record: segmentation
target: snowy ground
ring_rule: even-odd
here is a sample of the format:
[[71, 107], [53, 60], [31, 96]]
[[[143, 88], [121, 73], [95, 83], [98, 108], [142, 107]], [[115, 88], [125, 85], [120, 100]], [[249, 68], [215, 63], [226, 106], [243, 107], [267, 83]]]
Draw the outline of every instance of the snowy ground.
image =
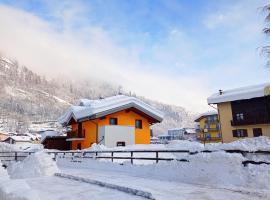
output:
[[[183, 141], [174, 142], [166, 146], [162, 145], [139, 145], [126, 147], [122, 150], [161, 149], [180, 149], [194, 151], [209, 149], [219, 151], [212, 153], [199, 153], [194, 155], [182, 154], [164, 154], [164, 157], [187, 158], [190, 162], [182, 162], [174, 161], [170, 162], [150, 163], [145, 164], [140, 162], [135, 165], [131, 165], [129, 161], [122, 164], [116, 163], [112, 163], [108, 160], [76, 159], [82, 162], [71, 162], [71, 159], [65, 158], [58, 158], [56, 162], [42, 149], [21, 162], [15, 163], [9, 166], [7, 171], [0, 167], [0, 200], [53, 200], [72, 199], [88, 200], [89, 198], [98, 199], [145, 199], [143, 193], [150, 193], [154, 199], [166, 200], [171, 199], [184, 200], [188, 199], [223, 200], [227, 199], [242, 200], [270, 199], [270, 166], [266, 165], [262, 165], [258, 166], [254, 165], [243, 166], [242, 161], [247, 159], [240, 154], [229, 154], [220, 149], [266, 150], [268, 150], [270, 145], [270, 141], [267, 137], [262, 137], [251, 140], [249, 139], [227, 144], [219, 144], [209, 145], [205, 147], [198, 143]], [[17, 150], [11, 146], [0, 143], [0, 149], [8, 151]], [[75, 179], [70, 179], [54, 176], [55, 173], [72, 176]], [[90, 150], [109, 150], [102, 146], [93, 146]], [[140, 197], [133, 194], [131, 190], [139, 191]], [[266, 156], [264, 159], [269, 160]]]
[[62, 166], [61, 171], [66, 174], [71, 174], [80, 177], [88, 177], [92, 179], [98, 180], [115, 184], [122, 186], [126, 186], [131, 187], [142, 190], [152, 193], [153, 197], [157, 199], [165, 200], [169, 199], [174, 200], [186, 200], [190, 199], [197, 200], [222, 200], [233, 199], [237, 200], [242, 199], [248, 199], [252, 200], [261, 199], [270, 199], [270, 194], [265, 191], [255, 190], [250, 191], [246, 189], [232, 188], [224, 188], [216, 186], [212, 186], [200, 184], [191, 184], [180, 182], [163, 180], [159, 180], [151, 178], [142, 177], [131, 175], [117, 171], [117, 172], [110, 170], [99, 170], [91, 167], [84, 169], [83, 168], [65, 167]]

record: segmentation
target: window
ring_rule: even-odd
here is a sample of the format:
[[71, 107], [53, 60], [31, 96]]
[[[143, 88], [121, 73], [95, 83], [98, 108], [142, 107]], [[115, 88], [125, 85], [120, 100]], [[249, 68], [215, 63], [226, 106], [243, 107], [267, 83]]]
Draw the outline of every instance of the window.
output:
[[262, 129], [260, 128], [253, 128], [253, 135], [254, 137], [258, 137], [264, 135], [262, 133]]
[[125, 146], [125, 142], [123, 141], [118, 141], [116, 145], [117, 146]]
[[78, 124], [78, 133], [76, 134], [79, 134], [75, 137], [81, 137], [82, 135], [82, 123], [80, 121]]
[[135, 120], [135, 128], [140, 129], [142, 129], [142, 120]]
[[117, 125], [118, 123], [118, 122], [117, 118], [110, 118], [109, 123], [110, 121], [110, 125]]
[[236, 129], [238, 130], [233, 130], [233, 137], [248, 137], [247, 130], [245, 129]]
[[209, 133], [205, 133], [205, 136], [206, 140], [211, 140], [211, 134]]
[[237, 113], [236, 116], [237, 121], [241, 121], [244, 120], [244, 114], [242, 113]]

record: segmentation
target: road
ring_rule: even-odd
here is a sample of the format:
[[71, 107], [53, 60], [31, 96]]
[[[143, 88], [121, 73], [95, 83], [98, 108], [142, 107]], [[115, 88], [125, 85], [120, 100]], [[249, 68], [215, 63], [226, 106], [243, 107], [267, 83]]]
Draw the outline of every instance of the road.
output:
[[132, 187], [132, 188], [146, 191], [152, 193], [155, 199], [164, 200], [170, 199], [171, 200], [187, 200], [191, 199], [196, 200], [226, 200], [230, 199], [239, 200], [253, 200], [270, 199], [269, 193], [264, 193], [260, 191], [255, 191], [243, 190], [235, 189], [221, 188], [210, 186], [202, 185], [198, 185], [183, 183], [168, 181], [164, 181], [148, 178], [137, 177], [126, 174], [120, 172], [99, 170], [95, 169], [79, 169], [74, 168], [62, 167], [61, 169], [63, 173], [73, 175], [78, 177], [82, 177], [114, 184], [122, 186]]

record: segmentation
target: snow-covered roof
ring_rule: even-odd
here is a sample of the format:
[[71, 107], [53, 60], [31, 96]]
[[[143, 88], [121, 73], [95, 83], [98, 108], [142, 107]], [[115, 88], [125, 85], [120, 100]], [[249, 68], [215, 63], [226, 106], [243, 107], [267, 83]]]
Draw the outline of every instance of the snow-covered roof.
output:
[[209, 111], [204, 113], [203, 113], [198, 116], [194, 121], [197, 122], [199, 122], [201, 118], [209, 116], [216, 115], [218, 114], [217, 111]]
[[196, 133], [196, 130], [191, 128], [187, 128], [186, 130], [185, 128], [186, 133], [192, 134]]
[[214, 94], [207, 99], [208, 104], [215, 104], [225, 102], [229, 102], [238, 100], [249, 99], [253, 98], [266, 96], [270, 95], [270, 83], [263, 83], [265, 84], [256, 85], [229, 90], [222, 91]]
[[46, 132], [42, 133], [41, 139], [41, 143], [48, 137], [54, 137], [62, 135], [58, 132], [56, 131], [44, 131]]
[[170, 128], [172, 129], [168, 129], [168, 131], [174, 131], [183, 130], [183, 128]]
[[32, 141], [30, 137], [28, 136], [11, 136], [8, 138], [10, 138], [17, 142], [31, 142]]
[[130, 108], [135, 108], [146, 114], [151, 117], [160, 122], [163, 120], [163, 113], [153, 107], [134, 97], [127, 96], [123, 95], [116, 95], [118, 96], [107, 97], [107, 98], [95, 100], [81, 99], [78, 106], [71, 106], [68, 111], [61, 116], [58, 120], [61, 124], [65, 125], [69, 123], [72, 118], [76, 121], [86, 119], [93, 119], [108, 115], [109, 114]]

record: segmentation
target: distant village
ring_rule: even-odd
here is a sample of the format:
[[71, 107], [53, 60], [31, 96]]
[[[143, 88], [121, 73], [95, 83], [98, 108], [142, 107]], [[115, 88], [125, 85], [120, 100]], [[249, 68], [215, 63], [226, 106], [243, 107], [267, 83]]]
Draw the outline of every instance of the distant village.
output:
[[0, 120], [0, 142], [12, 144], [19, 144], [23, 147], [27, 148], [27, 144], [41, 144], [47, 149], [70, 150], [85, 149], [90, 147], [94, 144], [100, 144], [111, 147], [123, 146], [137, 144], [166, 144], [173, 140], [184, 140], [197, 141], [203, 143], [212, 143], [219, 142], [226, 143], [247, 137], [259, 137], [270, 133], [270, 83], [229, 90], [220, 90], [208, 98], [207, 102], [211, 110], [201, 114], [194, 119], [196, 123], [196, 127], [186, 127], [172, 128], [162, 135], [153, 135], [151, 128], [152, 125], [162, 122], [163, 118], [163, 113], [153, 107], [134, 97], [119, 95], [94, 100], [84, 99], [79, 100], [78, 104], [72, 106], [61, 116], [55, 121], [32, 122], [27, 133], [21, 134], [14, 132], [8, 132], [1, 129], [1, 124], [5, 123]]

